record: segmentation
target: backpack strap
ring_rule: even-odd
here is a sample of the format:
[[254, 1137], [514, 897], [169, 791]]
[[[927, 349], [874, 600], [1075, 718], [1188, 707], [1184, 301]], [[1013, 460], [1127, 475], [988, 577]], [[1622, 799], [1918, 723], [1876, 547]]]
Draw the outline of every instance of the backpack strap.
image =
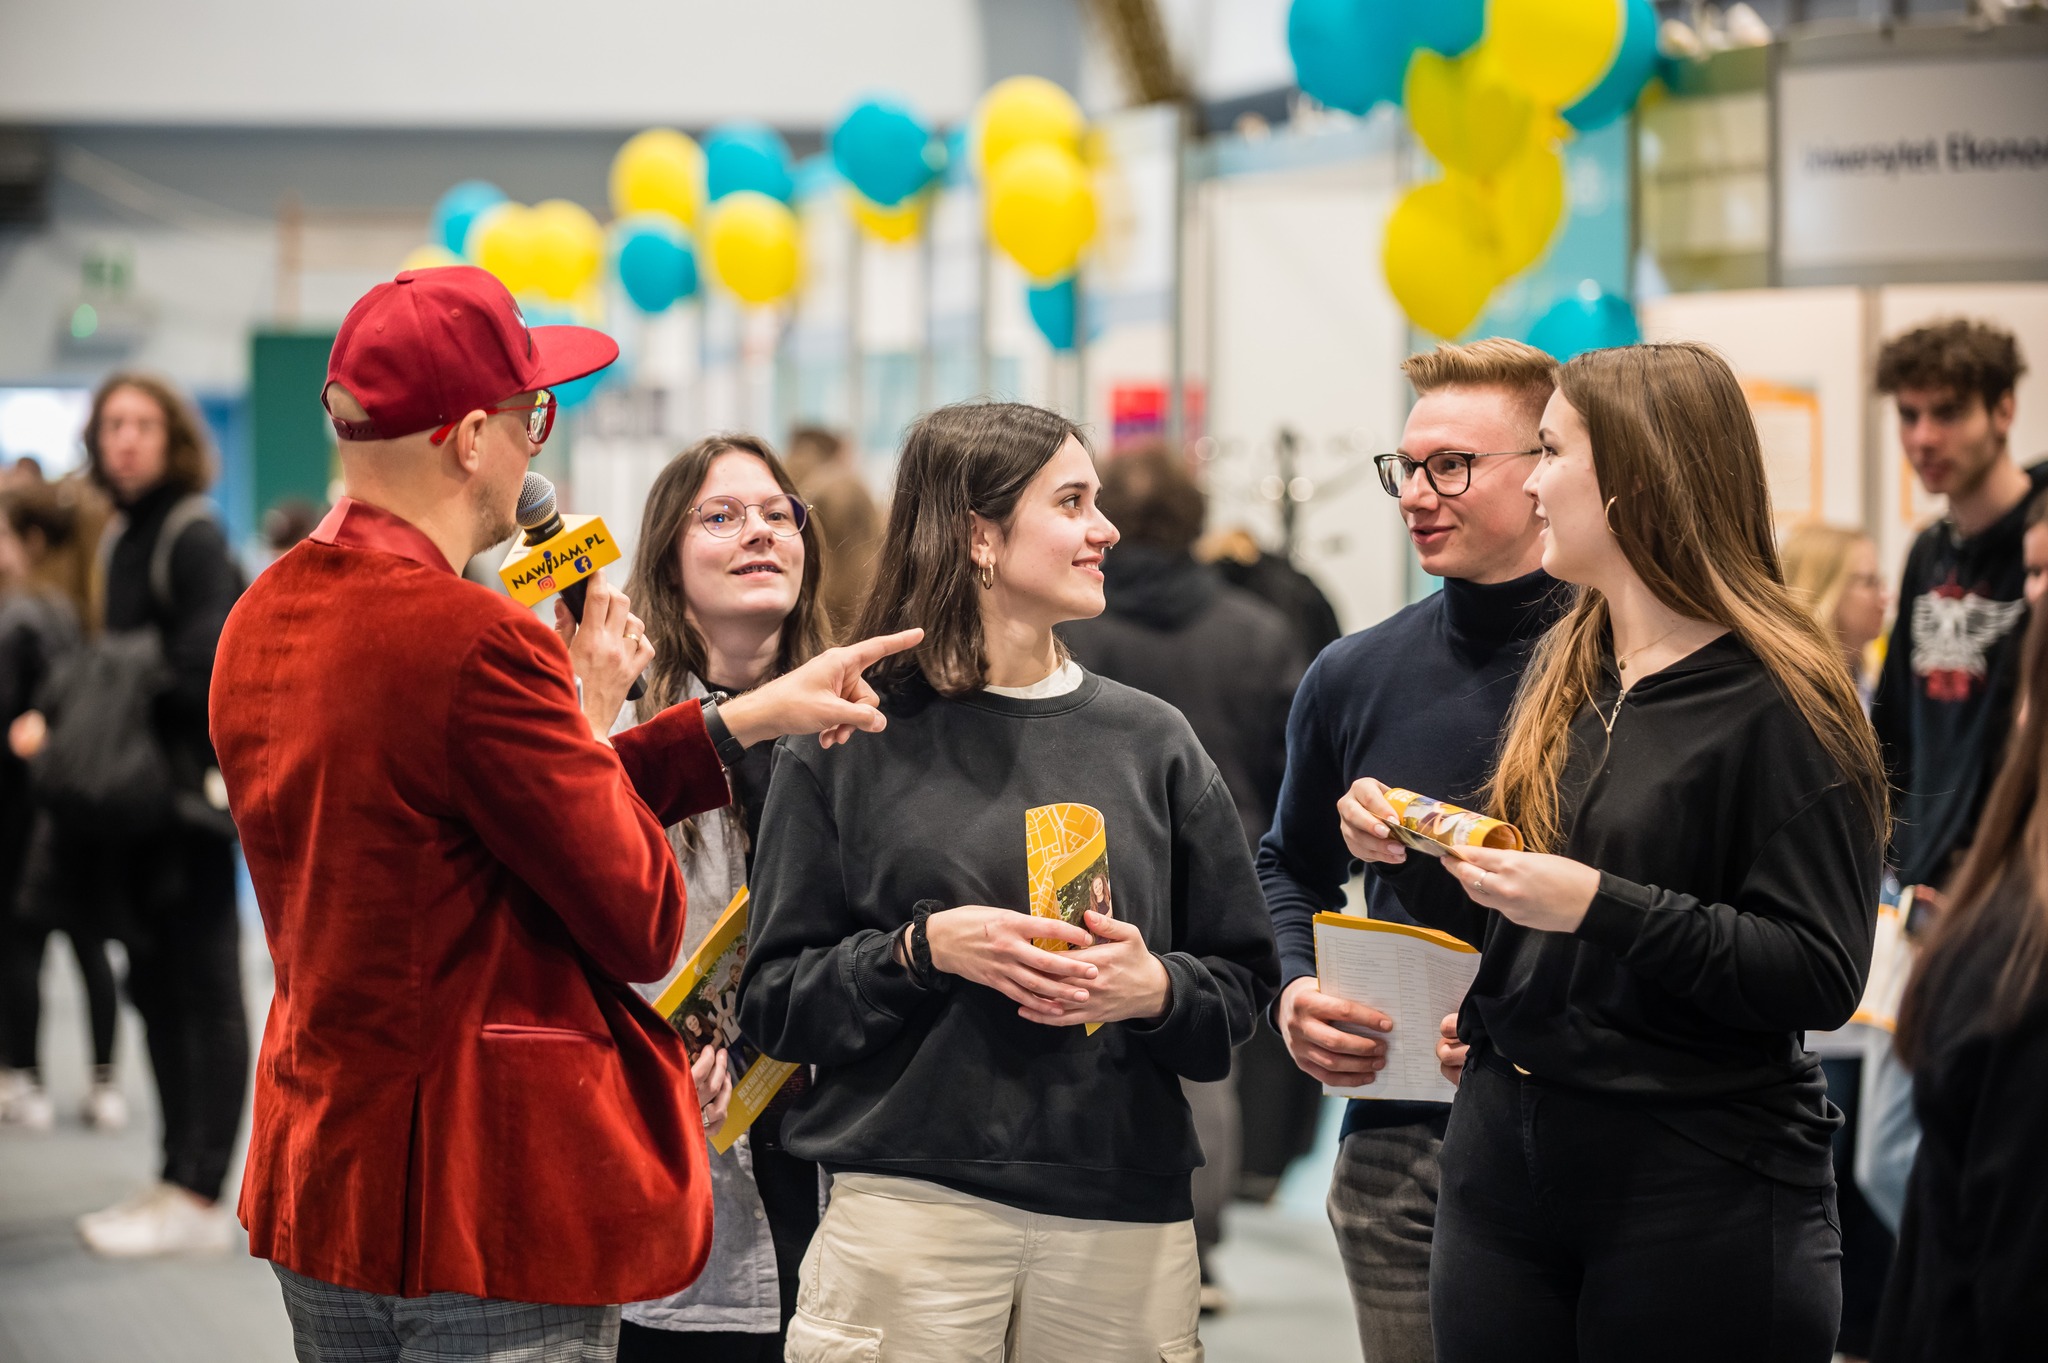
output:
[[162, 610], [172, 607], [171, 561], [177, 542], [187, 528], [197, 521], [215, 519], [212, 501], [203, 494], [192, 493], [176, 502], [167, 514], [153, 548], [149, 568], [149, 581], [152, 598]]

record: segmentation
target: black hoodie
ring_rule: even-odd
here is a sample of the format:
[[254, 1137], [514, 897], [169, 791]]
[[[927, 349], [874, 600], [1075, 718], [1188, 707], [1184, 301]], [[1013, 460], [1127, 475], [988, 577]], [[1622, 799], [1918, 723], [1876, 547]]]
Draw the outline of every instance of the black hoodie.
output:
[[1785, 1183], [1822, 1187], [1831, 1177], [1830, 1136], [1842, 1118], [1826, 1099], [1819, 1058], [1805, 1050], [1801, 1033], [1844, 1025], [1860, 999], [1869, 966], [1880, 873], [1880, 832], [1868, 806], [1750, 648], [1730, 633], [1632, 686], [1616, 713], [1619, 685], [1610, 657], [1603, 683], [1574, 720], [1560, 792], [1561, 854], [1600, 870], [1600, 888], [1575, 934], [1531, 930], [1476, 904], [1437, 862], [1420, 854], [1382, 872], [1417, 918], [1483, 945], [1480, 970], [1460, 1012], [1460, 1038], [1525, 1068], [1536, 1080], [1632, 1103], [1705, 1148]]

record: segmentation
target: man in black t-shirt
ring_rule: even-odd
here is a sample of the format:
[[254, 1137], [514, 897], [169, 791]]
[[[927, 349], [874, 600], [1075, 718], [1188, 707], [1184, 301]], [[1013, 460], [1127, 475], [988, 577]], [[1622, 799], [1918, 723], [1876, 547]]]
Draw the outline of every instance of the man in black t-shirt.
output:
[[2022, 544], [2024, 505], [2033, 491], [2048, 485], [2048, 464], [2024, 470], [2013, 460], [2007, 439], [2015, 416], [2015, 385], [2026, 368], [2011, 334], [1979, 322], [1956, 320], [1921, 328], [1887, 341], [1878, 358], [1877, 387], [1896, 401], [1905, 456], [1927, 492], [1947, 498], [1945, 516], [1918, 535], [1906, 562], [1899, 608], [1872, 712], [1894, 781], [1893, 859], [1903, 885], [1942, 888], [1969, 842], [2010, 728], [2019, 640], [2025, 612]]

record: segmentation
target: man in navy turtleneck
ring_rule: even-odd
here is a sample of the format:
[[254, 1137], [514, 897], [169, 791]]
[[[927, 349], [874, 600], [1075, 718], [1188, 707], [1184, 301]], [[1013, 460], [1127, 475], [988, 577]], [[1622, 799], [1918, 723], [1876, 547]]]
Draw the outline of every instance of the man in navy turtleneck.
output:
[[[1533, 503], [1522, 488], [1534, 465], [1541, 412], [1554, 387], [1556, 363], [1517, 341], [1490, 339], [1410, 357], [1402, 366], [1417, 394], [1397, 455], [1381, 457], [1382, 482], [1399, 503], [1424, 571], [1443, 579], [1442, 591], [1326, 648], [1303, 678], [1288, 723], [1286, 771], [1272, 828], [1261, 843], [1257, 863], [1282, 956], [1282, 989], [1274, 1018], [1298, 1066], [1334, 1088], [1368, 1083], [1383, 1063], [1381, 1041], [1345, 1028], [1385, 1031], [1390, 1021], [1375, 1010], [1322, 994], [1316, 987], [1312, 917], [1318, 911], [1341, 911], [1354, 863], [1341, 838], [1336, 804], [1354, 779], [1366, 774], [1456, 803], [1474, 802], [1491, 771], [1503, 723], [1535, 640], [1562, 610], [1565, 593], [1542, 572]], [[1373, 1100], [1351, 1102], [1327, 1207], [1346, 1267], [1367, 1363], [1433, 1363], [1427, 1280], [1447, 1104]], [[1371, 916], [1411, 923], [1392, 890], [1367, 870], [1364, 891]], [[1434, 1045], [1434, 1019], [1420, 1044]]]

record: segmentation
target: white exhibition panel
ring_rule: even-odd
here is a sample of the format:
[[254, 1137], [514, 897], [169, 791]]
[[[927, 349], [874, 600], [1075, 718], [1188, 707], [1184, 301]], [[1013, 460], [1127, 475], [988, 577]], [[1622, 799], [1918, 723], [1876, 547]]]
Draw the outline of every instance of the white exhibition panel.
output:
[[1813, 519], [1858, 526], [1864, 519], [1864, 417], [1868, 389], [1863, 364], [1864, 299], [1854, 288], [1816, 288], [1677, 294], [1640, 304], [1639, 313], [1646, 341], [1701, 341], [1723, 354], [1743, 382], [1759, 427], [1776, 513], [1782, 527]]
[[2014, 56], [1996, 59], [1907, 61], [1787, 67], [1780, 76], [1778, 118], [1782, 266], [1795, 280], [1802, 271], [1877, 267], [1953, 269], [2048, 260], [2048, 57]]
[[1383, 494], [1369, 468], [1370, 455], [1397, 445], [1407, 409], [1407, 388], [1398, 366], [1407, 353], [1408, 327], [1382, 280], [1379, 262], [1381, 226], [1397, 189], [1396, 167], [1391, 156], [1322, 171], [1234, 177], [1207, 182], [1201, 189], [1207, 275], [1205, 369], [1211, 377], [1209, 424], [1217, 452], [1209, 470], [1214, 529], [1242, 523], [1269, 546], [1280, 539], [1277, 506], [1260, 487], [1274, 476], [1274, 438], [1283, 426], [1301, 437], [1300, 474], [1317, 487], [1300, 507], [1298, 561], [1329, 595], [1347, 632], [1371, 625], [1406, 604], [1409, 548], [1396, 501]]
[[40, 123], [147, 122], [460, 127], [612, 127], [659, 123], [698, 127], [725, 119], [754, 118], [792, 127], [829, 123], [870, 90], [892, 90], [934, 120], [960, 119], [979, 93], [983, 38], [976, 0], [861, 0], [859, 4], [793, 0], [657, 3], [647, 0], [583, 0], [571, 10], [543, 0], [419, 4], [406, 0], [355, 0], [344, 7], [303, 0], [183, 0], [176, 4], [139, 5], [117, 0], [0, 0], [0, 120]]

